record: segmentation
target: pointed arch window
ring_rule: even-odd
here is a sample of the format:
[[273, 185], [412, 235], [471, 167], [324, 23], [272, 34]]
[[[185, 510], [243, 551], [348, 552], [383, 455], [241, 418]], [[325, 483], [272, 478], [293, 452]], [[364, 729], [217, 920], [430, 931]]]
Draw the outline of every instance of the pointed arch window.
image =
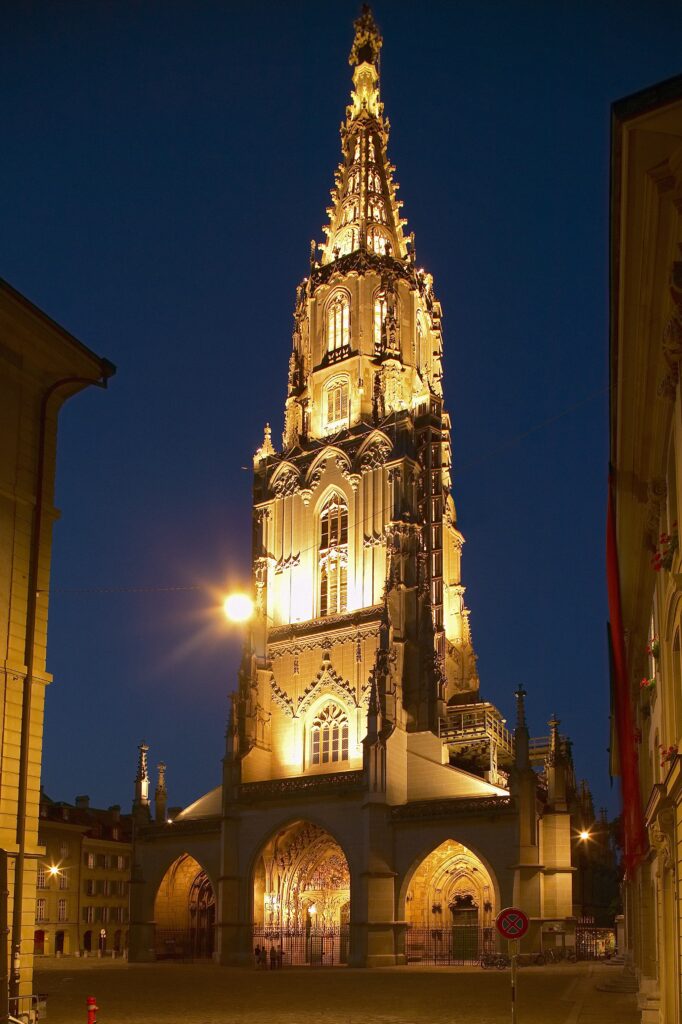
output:
[[387, 301], [384, 292], [380, 292], [375, 295], [373, 328], [375, 353], [381, 353], [384, 328], [387, 312]]
[[348, 507], [343, 497], [334, 493], [327, 501], [320, 515], [319, 580], [319, 605], [321, 617], [345, 612], [347, 607], [348, 528]]
[[337, 292], [332, 298], [327, 308], [327, 348], [329, 353], [336, 353], [349, 346], [350, 338], [350, 301], [348, 295], [344, 292]]
[[325, 424], [327, 428], [339, 429], [347, 425], [349, 410], [349, 379], [345, 377], [340, 379], [336, 378], [326, 386], [325, 419]]
[[312, 765], [347, 761], [349, 757], [349, 727], [347, 715], [339, 706], [333, 703], [329, 703], [323, 707], [313, 720], [310, 733], [310, 760]]

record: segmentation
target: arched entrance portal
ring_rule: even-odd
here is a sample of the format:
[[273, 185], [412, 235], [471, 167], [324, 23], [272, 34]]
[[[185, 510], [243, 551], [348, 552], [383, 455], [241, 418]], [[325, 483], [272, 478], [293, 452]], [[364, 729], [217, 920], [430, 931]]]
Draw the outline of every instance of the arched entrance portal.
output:
[[253, 883], [253, 950], [259, 952], [261, 965], [266, 962], [269, 967], [307, 964], [314, 966], [330, 966], [347, 962], [349, 949], [350, 894], [350, 874], [347, 860], [339, 844], [326, 830], [309, 822], [299, 821], [281, 830], [267, 842], [255, 864]]
[[405, 898], [405, 918], [408, 923], [405, 943], [408, 962], [465, 963], [477, 961], [483, 952], [496, 948], [496, 934], [493, 926], [496, 909], [495, 885], [488, 869], [473, 852], [454, 840], [447, 840], [426, 856], [414, 871], [408, 883]]
[[186, 959], [209, 958], [213, 955], [215, 936], [215, 895], [211, 882], [199, 863], [188, 854], [184, 854], [170, 866], [163, 878], [156, 896], [154, 909], [155, 929], [155, 945], [157, 958], [169, 958]]

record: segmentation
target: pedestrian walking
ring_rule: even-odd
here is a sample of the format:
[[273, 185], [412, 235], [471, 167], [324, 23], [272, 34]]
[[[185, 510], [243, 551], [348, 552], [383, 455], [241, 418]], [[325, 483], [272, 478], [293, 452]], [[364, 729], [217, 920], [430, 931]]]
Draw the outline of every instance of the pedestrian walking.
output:
[[260, 958], [259, 962], [261, 969], [267, 969], [267, 953], [266, 949], [265, 944], [261, 947], [260, 954]]
[[255, 964], [256, 967], [259, 967], [260, 963], [260, 945], [256, 945], [254, 952]]
[[277, 951], [273, 942], [270, 949], [270, 966], [271, 970], [277, 969], [277, 962], [278, 958]]

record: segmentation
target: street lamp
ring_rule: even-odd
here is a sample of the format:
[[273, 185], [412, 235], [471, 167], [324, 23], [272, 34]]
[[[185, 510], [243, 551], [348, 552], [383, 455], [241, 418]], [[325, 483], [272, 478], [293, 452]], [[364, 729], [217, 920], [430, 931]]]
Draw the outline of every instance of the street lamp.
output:
[[225, 597], [223, 604], [223, 608], [225, 616], [230, 622], [241, 623], [248, 621], [253, 617], [254, 611], [254, 604], [251, 598], [247, 595], [243, 593], [234, 593]]
[[578, 840], [582, 845], [579, 851], [580, 873], [581, 903], [581, 917], [584, 921], [585, 915], [585, 867], [586, 855], [585, 853], [586, 845], [592, 838], [591, 832], [587, 829], [582, 829], [578, 834]]

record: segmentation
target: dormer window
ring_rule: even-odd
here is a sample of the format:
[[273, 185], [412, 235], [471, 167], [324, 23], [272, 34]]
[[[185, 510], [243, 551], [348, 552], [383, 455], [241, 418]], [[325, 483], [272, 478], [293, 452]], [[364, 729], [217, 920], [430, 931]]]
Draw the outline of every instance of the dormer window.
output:
[[348, 295], [344, 292], [337, 292], [332, 298], [327, 308], [327, 349], [329, 353], [336, 353], [348, 347], [350, 342], [350, 301]]

